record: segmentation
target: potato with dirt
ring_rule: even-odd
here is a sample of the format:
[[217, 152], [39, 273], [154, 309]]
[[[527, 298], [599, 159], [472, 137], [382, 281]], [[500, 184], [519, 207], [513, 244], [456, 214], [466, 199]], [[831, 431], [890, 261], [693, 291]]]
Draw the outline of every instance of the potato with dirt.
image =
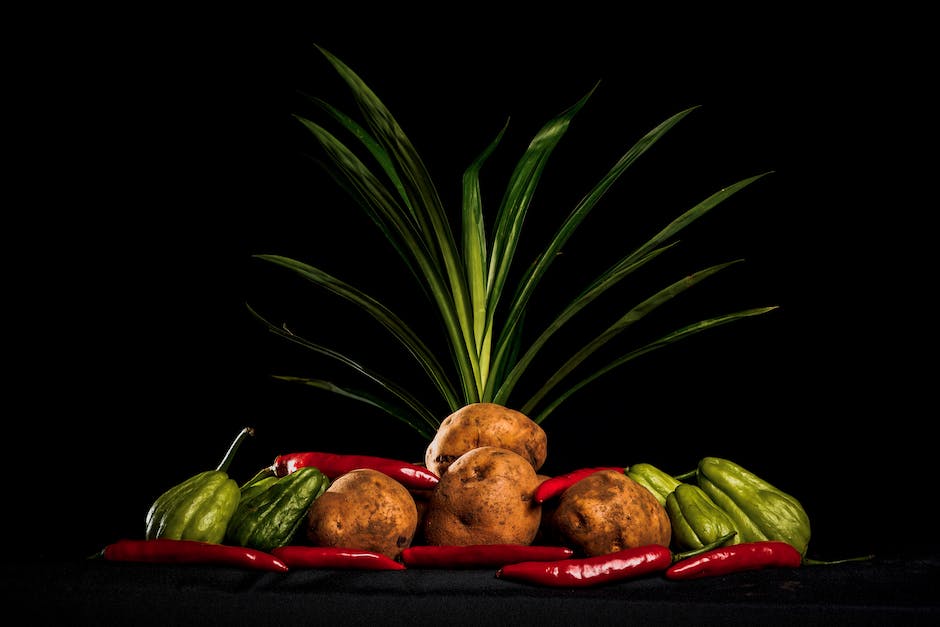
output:
[[537, 472], [547, 458], [547, 436], [541, 426], [521, 412], [495, 403], [480, 402], [469, 404], [455, 411], [444, 419], [426, 450], [425, 461], [427, 468], [439, 476], [443, 475], [454, 461], [470, 450], [486, 446], [493, 446], [513, 451], [525, 458]]
[[371, 469], [357, 469], [346, 473], [336, 478], [324, 493], [315, 500], [307, 512], [306, 539], [315, 546], [331, 546], [374, 551], [395, 559], [413, 542], [418, 523], [418, 512], [414, 497], [401, 483], [381, 472]]
[[558, 498], [553, 508], [545, 513], [546, 519], [542, 529], [557, 542], [570, 547], [586, 556], [602, 555], [628, 548], [656, 544], [669, 547], [671, 539], [671, 523], [666, 510], [649, 490], [621, 472], [614, 470], [603, 470], [590, 475], [565, 490]]
[[518, 544], [531, 544], [538, 532], [541, 519], [541, 506], [534, 501], [533, 495], [541, 480], [528, 460], [514, 451], [492, 446], [484, 446], [470, 450], [459, 457], [441, 477], [429, 501], [422, 525], [422, 536], [425, 543], [433, 545], [461, 545], [513, 543]]

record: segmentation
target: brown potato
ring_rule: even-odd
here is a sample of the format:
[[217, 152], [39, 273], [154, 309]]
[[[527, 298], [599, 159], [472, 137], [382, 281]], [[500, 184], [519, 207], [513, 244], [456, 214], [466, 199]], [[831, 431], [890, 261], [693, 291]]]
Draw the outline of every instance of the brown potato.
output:
[[466, 452], [479, 447], [493, 446], [513, 451], [527, 459], [536, 472], [544, 463], [547, 456], [547, 437], [541, 426], [519, 411], [495, 403], [473, 403], [460, 408], [444, 419], [426, 450], [425, 463], [428, 469], [442, 476], [453, 462]]
[[588, 556], [607, 554], [627, 548], [656, 544], [668, 547], [671, 539], [671, 524], [667, 512], [649, 490], [621, 472], [609, 470], [594, 473], [571, 486], [560, 495], [554, 508], [545, 516], [549, 518], [546, 526], [557, 541]]
[[412, 495], [401, 483], [381, 472], [370, 469], [358, 469], [346, 473], [335, 479], [324, 493], [315, 500], [308, 511], [306, 533], [308, 541], [317, 546], [334, 546], [379, 552], [393, 559], [397, 559], [403, 549], [411, 545], [417, 529], [418, 515], [416, 504]]
[[531, 544], [536, 536], [541, 519], [541, 507], [533, 501], [534, 492], [540, 481], [528, 460], [513, 451], [486, 445], [470, 450], [455, 461], [441, 478], [428, 504], [422, 528], [424, 541], [431, 545], [516, 544]]

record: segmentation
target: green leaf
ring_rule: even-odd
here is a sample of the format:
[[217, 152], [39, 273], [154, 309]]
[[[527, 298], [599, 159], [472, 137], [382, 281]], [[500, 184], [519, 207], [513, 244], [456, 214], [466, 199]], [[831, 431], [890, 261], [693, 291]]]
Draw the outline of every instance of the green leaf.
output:
[[[377, 141], [383, 145], [398, 166], [404, 191], [414, 209], [425, 248], [436, 251], [443, 265], [443, 274], [448, 278], [449, 290], [434, 290], [447, 325], [453, 347], [462, 369], [469, 363], [474, 378], [461, 376], [468, 402], [479, 400], [483, 387], [473, 330], [471, 306], [466, 284], [465, 273], [456, 243], [438, 193], [418, 153], [389, 110], [359, 76], [335, 56], [321, 48], [322, 52], [347, 84]], [[444, 308], [440, 301], [449, 295], [453, 305]], [[462, 337], [462, 342], [454, 341], [457, 336]]]
[[303, 118], [298, 118], [321, 144], [360, 199], [360, 204], [404, 258], [413, 260], [419, 269], [430, 294], [435, 300], [449, 335], [452, 351], [464, 390], [464, 399], [476, 397], [475, 375], [476, 369], [467, 351], [462, 348], [464, 336], [455, 304], [449, 296], [448, 285], [439, 272], [440, 265], [436, 263], [432, 252], [427, 247], [395, 198], [362, 161], [341, 142], [320, 126]]
[[769, 307], [754, 308], [700, 321], [674, 331], [653, 342], [620, 357], [583, 379], [547, 404], [538, 413], [531, 416], [536, 423], [542, 423], [546, 417], [573, 394], [585, 386], [614, 369], [640, 356], [673, 343], [702, 331], [726, 324], [744, 318], [764, 314], [777, 309], [778, 305]]
[[[679, 121], [696, 108], [692, 107], [673, 115], [647, 133], [631, 147], [577, 205], [551, 240], [548, 247], [540, 256], [521, 282], [511, 301], [504, 326], [497, 344], [495, 360], [500, 367], [507, 358], [506, 349], [519, 331], [517, 324], [535, 289], [564, 245], [584, 219], [614, 183], [636, 159], [643, 154]], [[496, 388], [495, 384], [488, 386], [488, 392], [492, 393]]]
[[559, 314], [530, 346], [523, 356], [518, 360], [493, 397], [493, 402], [505, 404], [515, 385], [539, 352], [549, 339], [557, 331], [576, 314], [611, 287], [640, 267], [644, 265], [675, 244], [651, 251], [628, 265], [622, 262], [615, 265], [602, 275], [574, 300]]
[[[367, 130], [350, 117], [319, 98], [309, 98], [329, 113], [354, 136], [362, 143], [379, 164], [386, 175], [393, 184], [401, 199], [408, 208], [411, 216], [416, 219], [415, 213], [391, 158], [386, 150], [369, 134]], [[299, 115], [295, 117], [304, 121]]]
[[295, 334], [284, 326], [278, 326], [273, 324], [248, 305], [249, 312], [266, 326], [269, 331], [296, 344], [340, 362], [358, 372], [365, 377], [371, 380], [403, 402], [415, 415], [407, 420], [416, 430], [422, 431], [421, 421], [436, 428], [440, 420], [423, 404], [414, 396], [389, 379], [363, 366], [354, 360], [334, 350], [322, 346]]
[[275, 379], [291, 382], [295, 382], [320, 389], [373, 406], [394, 417], [416, 430], [419, 434], [429, 440], [432, 440], [439, 425], [439, 421], [426, 425], [416, 420], [414, 415], [398, 405], [379, 398], [366, 391], [340, 386], [332, 382], [319, 379], [292, 376], [274, 375]]
[[375, 319], [397, 339], [414, 358], [430, 378], [451, 409], [461, 406], [442, 366], [416, 333], [393, 312], [377, 300], [348, 284], [315, 267], [286, 257], [275, 255], [254, 255], [257, 258], [280, 265], [293, 271], [309, 281], [355, 304]]
[[[523, 358], [524, 363], [516, 364], [500, 388], [494, 392], [493, 398], [504, 404], [515, 385], [538, 351], [555, 331], [575, 313], [609, 287], [674, 244], [663, 246], [667, 240], [733, 194], [763, 177], [766, 173], [744, 179], [714, 193], [682, 214], [633, 252], [621, 259], [605, 272], [598, 276], [573, 303], [569, 305], [529, 349]], [[551, 246], [540, 258], [527, 281], [523, 282], [522, 292], [515, 297], [514, 302], [521, 311], [528, 300], [527, 288], [531, 292], [543, 272], [547, 269], [549, 254], [553, 257], [584, 215], [579, 207], [572, 215], [553, 240]], [[637, 153], [641, 152], [692, 109], [688, 109], [670, 118], [672, 124], [665, 123], [660, 125], [629, 151], [625, 157], [618, 161], [618, 167], [632, 161]], [[605, 189], [618, 175], [615, 167], [599, 187]], [[598, 187], [587, 197], [599, 198]], [[511, 311], [509, 319], [514, 318]]]
[[482, 166], [498, 145], [508, 126], [508, 121], [497, 136], [463, 174], [462, 228], [464, 260], [471, 300], [474, 341], [480, 365], [481, 380], [486, 381], [489, 374], [489, 349], [491, 342], [491, 334], [487, 332], [487, 322], [489, 318], [487, 306], [487, 245], [482, 196], [479, 177]]
[[[508, 277], [524, 220], [542, 173], [549, 157], [568, 129], [573, 118], [580, 111], [597, 88], [596, 85], [576, 103], [544, 125], [532, 140], [514, 170], [498, 212], [489, 268], [486, 333], [491, 333], [505, 282]], [[496, 368], [503, 370], [507, 343], [513, 340], [512, 334], [524, 303], [515, 298], [510, 307], [510, 320], [507, 327], [501, 333], [496, 356]], [[487, 382], [483, 398], [490, 398], [496, 385], [492, 380]]]
[[687, 276], [673, 283], [635, 306], [566, 361], [522, 407], [521, 412], [527, 414], [533, 411], [537, 403], [580, 364], [597, 350], [635, 323], [666, 302], [695, 285], [704, 279], [731, 265], [742, 261], [737, 260], [715, 265]]

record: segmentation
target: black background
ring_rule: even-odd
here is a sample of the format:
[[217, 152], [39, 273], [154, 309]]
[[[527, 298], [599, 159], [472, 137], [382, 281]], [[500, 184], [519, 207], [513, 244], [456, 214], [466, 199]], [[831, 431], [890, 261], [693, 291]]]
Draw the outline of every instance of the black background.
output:
[[925, 48], [917, 16], [827, 15], [779, 12], [723, 19], [582, 12], [508, 22], [500, 15], [406, 17], [366, 13], [361, 14], [171, 15], [104, 16], [120, 25], [42, 21], [11, 57], [16, 109], [8, 207], [8, 403], [5, 440], [9, 463], [4, 516], [15, 554], [83, 557], [118, 537], [141, 536], [147, 507], [164, 489], [217, 464], [232, 438], [246, 424], [255, 428], [230, 471], [241, 482], [282, 452], [322, 450], [422, 460], [426, 442], [407, 427], [364, 405], [271, 379], [272, 373], [344, 379], [348, 373], [269, 334], [247, 314], [247, 304], [420, 389], [425, 384], [402, 351], [354, 309], [250, 255], [275, 252], [309, 262], [372, 293], [433, 339], [436, 322], [411, 277], [368, 221], [311, 160], [316, 148], [291, 113], [325, 117], [298, 94], [310, 93], [352, 112], [346, 89], [313, 45], [318, 43], [348, 63], [388, 105], [422, 156], [455, 218], [461, 173], [510, 118], [507, 134], [483, 174], [490, 217], [512, 166], [538, 128], [602, 81], [549, 162], [528, 216], [516, 267], [527, 264], [584, 192], [644, 133], [679, 110], [700, 105], [625, 175], [567, 245], [529, 311], [533, 328], [589, 279], [704, 197], [747, 176], [773, 171], [683, 232], [680, 245], [647, 273], [575, 322], [556, 355], [597, 331], [649, 290], [717, 262], [745, 258], [657, 312], [637, 334], [651, 334], [708, 316], [753, 306], [780, 305], [772, 314], [728, 325], [632, 362], [577, 394], [546, 420], [549, 474], [584, 466], [649, 462], [673, 474], [691, 470], [702, 456], [729, 457], [802, 500], [815, 524], [811, 552], [821, 559], [937, 546], [922, 502], [930, 499], [934, 377], [927, 236], [935, 203], [919, 191], [931, 172]]

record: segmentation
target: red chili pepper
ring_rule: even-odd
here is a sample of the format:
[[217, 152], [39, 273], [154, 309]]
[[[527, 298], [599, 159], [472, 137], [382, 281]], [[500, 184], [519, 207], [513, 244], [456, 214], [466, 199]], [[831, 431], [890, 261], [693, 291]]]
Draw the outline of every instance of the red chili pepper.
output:
[[417, 489], [427, 489], [435, 487], [440, 479], [436, 474], [422, 466], [388, 458], [359, 455], [348, 455], [320, 452], [297, 452], [278, 456], [272, 466], [276, 476], [283, 477], [301, 467], [314, 466], [332, 480], [345, 473], [355, 469], [368, 468], [379, 471], [397, 480], [406, 487]]
[[484, 544], [482, 545], [415, 545], [404, 549], [401, 555], [403, 563], [409, 567], [450, 568], [499, 567], [525, 561], [550, 561], [567, 559], [573, 555], [573, 550], [568, 547], [513, 544]]
[[673, 564], [719, 547], [735, 536], [737, 532], [732, 532], [703, 547], [674, 555], [667, 547], [655, 544], [625, 549], [607, 554], [582, 558], [552, 561], [535, 561], [521, 562], [504, 566], [496, 572], [497, 577], [556, 587], [586, 587], [640, 576], [667, 569]]
[[234, 566], [273, 571], [288, 571], [288, 566], [272, 554], [251, 548], [188, 540], [180, 540], [165, 538], [156, 538], [147, 540], [123, 539], [108, 545], [100, 553], [105, 560], [135, 562], [189, 564], [212, 564]]
[[624, 467], [590, 467], [588, 468], [583, 468], [550, 478], [542, 482], [537, 488], [534, 495], [534, 501], [537, 503], [542, 503], [561, 494], [565, 490], [587, 476], [603, 470], [614, 470], [620, 472], [624, 472]]
[[667, 547], [659, 545], [649, 545], [630, 548], [603, 555], [581, 558], [553, 561], [535, 561], [521, 562], [504, 566], [497, 571], [496, 577], [555, 587], [586, 587], [614, 581], [638, 577], [649, 573], [666, 570], [673, 563], [673, 555]]
[[770, 567], [800, 567], [803, 558], [796, 548], [785, 542], [779, 541], [757, 541], [712, 549], [701, 554], [678, 561], [666, 570], [666, 578], [673, 580], [681, 580], [721, 575]]
[[392, 559], [384, 554], [372, 551], [338, 547], [326, 547], [295, 545], [287, 545], [273, 549], [271, 554], [281, 559], [291, 568], [357, 569], [366, 570], [405, 570], [405, 565]]

